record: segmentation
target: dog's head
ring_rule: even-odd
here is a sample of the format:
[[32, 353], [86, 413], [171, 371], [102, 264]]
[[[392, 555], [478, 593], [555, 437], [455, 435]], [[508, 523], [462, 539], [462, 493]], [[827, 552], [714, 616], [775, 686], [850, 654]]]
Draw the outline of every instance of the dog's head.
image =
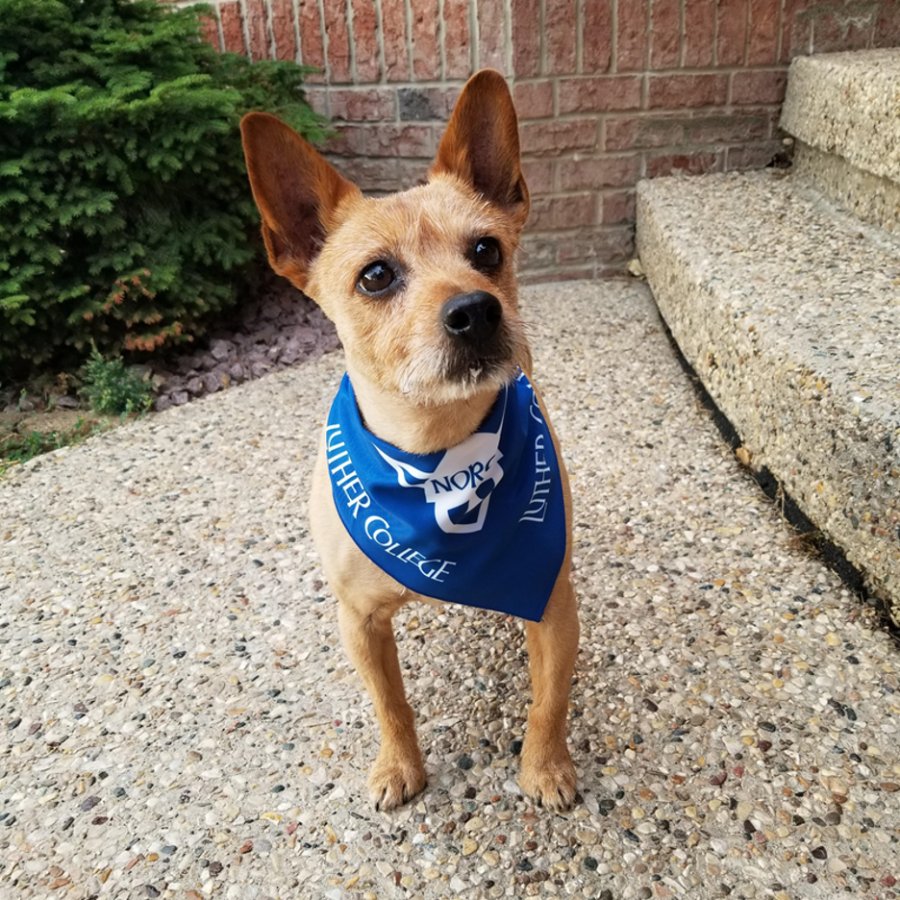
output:
[[262, 218], [263, 234], [272, 267], [319, 303], [336, 326], [352, 367], [383, 390], [405, 394], [414, 402], [429, 403], [453, 400], [496, 389], [513, 378], [517, 366], [526, 364], [529, 352], [517, 306], [514, 257], [529, 209], [528, 191], [521, 172], [516, 114], [506, 82], [498, 72], [484, 69], [470, 79], [460, 96], [425, 185], [382, 198], [366, 198], [302, 138], [276, 117], [260, 113], [247, 114], [241, 126], [250, 181]]

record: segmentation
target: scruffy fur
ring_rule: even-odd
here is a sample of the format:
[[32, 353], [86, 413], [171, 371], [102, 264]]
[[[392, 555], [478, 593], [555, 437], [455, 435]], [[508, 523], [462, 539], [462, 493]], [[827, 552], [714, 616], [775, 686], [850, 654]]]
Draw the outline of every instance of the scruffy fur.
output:
[[[407, 452], [425, 454], [454, 446], [472, 434], [487, 416], [502, 386], [513, 378], [518, 366], [531, 378], [531, 355], [518, 308], [514, 258], [529, 208], [528, 192], [520, 169], [517, 121], [507, 85], [499, 73], [487, 69], [473, 76], [462, 91], [426, 184], [379, 200], [364, 197], [293, 130], [272, 116], [254, 112], [243, 119], [242, 132], [251, 186], [262, 217], [264, 238], [273, 268], [314, 299], [337, 326], [362, 419], [374, 434]], [[369, 776], [369, 794], [376, 807], [385, 811], [409, 800], [426, 786], [425, 770], [414, 727], [414, 713], [406, 699], [391, 622], [395, 612], [409, 601], [425, 599], [398, 584], [364, 555], [345, 530], [335, 508], [325, 460], [324, 435], [314, 473], [310, 510], [312, 532], [330, 585], [338, 599], [342, 640], [372, 699], [381, 731], [381, 747]], [[561, 465], [568, 537], [564, 562], [541, 623], [526, 623], [534, 698], [521, 760], [520, 783], [526, 794], [550, 809], [569, 808], [575, 796], [575, 771], [566, 743], [567, 706], [580, 629], [571, 581], [571, 504], [567, 475]], [[458, 353], [442, 325], [441, 310], [450, 297], [483, 290], [499, 299], [503, 321], [489, 359], [472, 359]], [[363, 270], [378, 260], [390, 260], [402, 273], [402, 286], [388, 298], [368, 297], [358, 286]], [[471, 261], [472, 242], [488, 235], [499, 243], [503, 262], [495, 271], [481, 272]]]

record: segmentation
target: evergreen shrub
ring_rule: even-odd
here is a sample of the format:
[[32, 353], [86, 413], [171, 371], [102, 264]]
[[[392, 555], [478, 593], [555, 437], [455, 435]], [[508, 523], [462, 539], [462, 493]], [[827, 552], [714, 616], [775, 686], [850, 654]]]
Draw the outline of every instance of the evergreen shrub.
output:
[[235, 54], [221, 54], [201, 39], [201, 16], [213, 14], [208, 7], [177, 8], [152, 0], [0, 0], [0, 381], [25, 374], [36, 365], [55, 365], [83, 360], [93, 342], [105, 356], [125, 350], [151, 350], [186, 339], [214, 314], [235, 304], [239, 287], [260, 250], [256, 210], [249, 190], [237, 126], [243, 113], [257, 109], [277, 113], [312, 141], [324, 136], [323, 123], [304, 101], [300, 89], [307, 70], [288, 62], [252, 62]]

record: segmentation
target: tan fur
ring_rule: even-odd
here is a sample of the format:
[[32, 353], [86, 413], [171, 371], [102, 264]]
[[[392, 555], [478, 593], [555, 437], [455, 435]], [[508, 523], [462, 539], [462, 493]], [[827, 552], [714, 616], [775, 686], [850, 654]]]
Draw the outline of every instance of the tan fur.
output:
[[[293, 131], [271, 115], [251, 114], [241, 123], [249, 173], [272, 266], [318, 302], [336, 326], [346, 352], [348, 370], [366, 426], [379, 437], [410, 453], [429, 453], [455, 445], [473, 433], [488, 414], [501, 388], [520, 367], [531, 376], [531, 356], [519, 311], [513, 260], [528, 211], [528, 192], [521, 174], [515, 113], [506, 83], [498, 73], [486, 70], [475, 75], [464, 88], [436, 158], [428, 184], [381, 199], [367, 199]], [[391, 621], [395, 612], [409, 601], [422, 599], [385, 574], [360, 551], [339, 520], [326, 467], [323, 436], [314, 474], [310, 508], [312, 532], [330, 585], [338, 599], [342, 640], [373, 701], [381, 731], [382, 745], [369, 777], [370, 796], [378, 808], [389, 809], [408, 800], [425, 786], [425, 770], [414, 727], [414, 714], [405, 696]], [[541, 623], [528, 623], [527, 634], [534, 698], [522, 758], [521, 785], [528, 795], [551, 808], [567, 808], [575, 796], [575, 772], [566, 744], [567, 706], [579, 634], [575, 597], [570, 583], [571, 505], [566, 471], [562, 469], [569, 536], [565, 560]], [[463, 377], [448, 378], [448, 346], [439, 310], [451, 296], [477, 290], [491, 292], [502, 305], [506, 354], [489, 376], [476, 367]], [[373, 300], [356, 290], [362, 269], [381, 258], [396, 261], [404, 273], [404, 289], [391, 299]], [[500, 242], [504, 263], [498, 271], [485, 274], [475, 269], [466, 256], [474, 239], [488, 235]]]

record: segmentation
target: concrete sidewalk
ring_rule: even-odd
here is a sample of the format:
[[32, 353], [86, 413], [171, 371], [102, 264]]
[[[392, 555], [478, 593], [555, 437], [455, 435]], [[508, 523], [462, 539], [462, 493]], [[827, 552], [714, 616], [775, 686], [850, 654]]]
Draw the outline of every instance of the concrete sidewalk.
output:
[[900, 875], [900, 653], [824, 565], [792, 547], [792, 534], [719, 438], [672, 353], [649, 293], [642, 285], [601, 282], [536, 287], [524, 292], [542, 385], [574, 479], [576, 568], [584, 635], [572, 698], [571, 737], [583, 801], [570, 815], [551, 815], [522, 800], [515, 781], [529, 695], [522, 630], [516, 621], [457, 607], [408, 609], [397, 618], [401, 657], [429, 773], [427, 791], [399, 813], [375, 814], [365, 798], [365, 777], [377, 743], [370, 706], [338, 643], [334, 601], [324, 585], [306, 527], [306, 497], [318, 431], [342, 371], [340, 353], [237, 388], [29, 463], [0, 482], [0, 897], [225, 898], [605, 898], [891, 898]]

